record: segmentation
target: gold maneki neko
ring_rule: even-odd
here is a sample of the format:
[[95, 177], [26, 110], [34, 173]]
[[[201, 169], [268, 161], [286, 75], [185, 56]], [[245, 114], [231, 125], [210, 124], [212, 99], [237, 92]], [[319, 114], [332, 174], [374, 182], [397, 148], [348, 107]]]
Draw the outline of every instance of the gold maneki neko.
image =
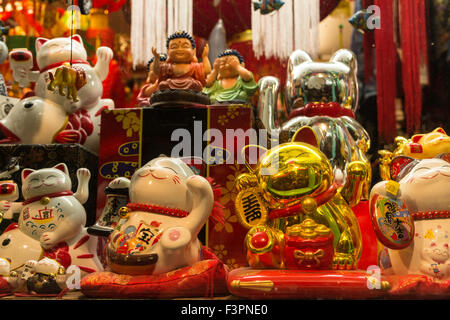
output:
[[302, 127], [294, 136], [291, 142], [285, 143], [266, 151], [254, 169], [247, 163], [250, 173], [240, 175], [237, 179], [236, 184], [239, 191], [235, 203], [241, 223], [249, 229], [245, 239], [247, 251], [247, 259], [251, 268], [260, 269], [270, 268], [275, 269], [328, 270], [334, 269], [341, 270], [356, 269], [361, 252], [361, 232], [356, 218], [351, 208], [359, 202], [368, 173], [365, 163], [353, 160], [347, 167], [347, 182], [340, 186], [334, 179], [332, 167], [328, 159], [317, 147], [317, 139], [313, 130], [309, 127]]
[[435, 157], [442, 154], [450, 153], [450, 138], [443, 128], [439, 127], [428, 133], [414, 135], [409, 139], [401, 136], [395, 137], [395, 147], [394, 151], [384, 150], [379, 150], [380, 160], [380, 175], [383, 180], [390, 180], [391, 178], [390, 171], [392, 159], [398, 156], [405, 156], [420, 160], [421, 159], [427, 159]]

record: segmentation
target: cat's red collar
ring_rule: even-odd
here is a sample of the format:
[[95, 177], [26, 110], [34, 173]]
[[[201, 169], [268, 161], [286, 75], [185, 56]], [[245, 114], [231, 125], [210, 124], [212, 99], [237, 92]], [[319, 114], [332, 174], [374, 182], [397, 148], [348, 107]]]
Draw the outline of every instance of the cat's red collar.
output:
[[[51, 69], [56, 68], [66, 63], [70, 63], [70, 60], [66, 60], [68, 61], [64, 61], [52, 64], [49, 65], [40, 70], [40, 73], [43, 73]], [[83, 64], [90, 65], [90, 63], [88, 61], [80, 59], [74, 59], [73, 61], [72, 59], [72, 64]]]
[[414, 220], [422, 220], [439, 219], [443, 219], [450, 218], [450, 210], [435, 210], [431, 211], [425, 211], [415, 212], [411, 214]]
[[190, 214], [187, 211], [180, 209], [166, 207], [155, 205], [139, 203], [128, 203], [126, 207], [132, 211], [143, 211], [153, 213], [166, 215], [176, 217], [185, 217]]
[[72, 196], [74, 192], [70, 191], [60, 191], [62, 192], [58, 192], [44, 195], [33, 197], [24, 201], [23, 200], [23, 205], [25, 205], [36, 201], [40, 201], [46, 198], [53, 198], [63, 196]]

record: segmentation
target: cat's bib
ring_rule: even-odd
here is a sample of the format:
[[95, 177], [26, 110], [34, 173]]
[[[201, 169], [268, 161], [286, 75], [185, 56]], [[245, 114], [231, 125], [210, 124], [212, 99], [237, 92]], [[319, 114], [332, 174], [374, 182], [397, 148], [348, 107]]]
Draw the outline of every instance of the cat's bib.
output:
[[41, 197], [40, 200], [24, 205], [19, 222], [22, 230], [30, 236], [38, 240], [44, 232], [52, 232], [57, 226], [59, 221], [64, 218], [71, 206], [70, 201], [67, 197], [56, 197], [58, 198]]

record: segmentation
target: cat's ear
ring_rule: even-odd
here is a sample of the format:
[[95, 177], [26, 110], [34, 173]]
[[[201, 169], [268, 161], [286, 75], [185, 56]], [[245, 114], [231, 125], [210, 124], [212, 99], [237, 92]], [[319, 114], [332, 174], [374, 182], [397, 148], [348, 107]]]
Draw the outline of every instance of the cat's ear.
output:
[[308, 126], [304, 126], [297, 130], [296, 132], [293, 137], [292, 136], [291, 142], [300, 142], [307, 143], [317, 148], [319, 148], [319, 140], [316, 134], [312, 128]]
[[57, 169], [63, 172], [68, 175], [69, 175], [68, 169], [66, 165], [63, 163], [59, 163], [61, 164], [58, 164], [52, 168], [54, 168]]
[[21, 174], [22, 180], [23, 181], [25, 180], [27, 176], [35, 171], [35, 170], [30, 169], [26, 168], [24, 169], [23, 169]]
[[72, 36], [71, 39], [77, 41], [82, 44], [83, 44], [83, 41], [81, 36], [77, 34], [76, 34]]
[[36, 39], [35, 46], [36, 52], [39, 52], [40, 49], [49, 39], [39, 37], [39, 38]]

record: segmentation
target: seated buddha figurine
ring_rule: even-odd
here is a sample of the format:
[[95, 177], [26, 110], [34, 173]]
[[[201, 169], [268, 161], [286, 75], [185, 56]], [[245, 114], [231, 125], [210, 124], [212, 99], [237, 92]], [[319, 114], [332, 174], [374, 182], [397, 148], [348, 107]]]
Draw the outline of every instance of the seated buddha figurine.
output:
[[[148, 61], [147, 68], [148, 75], [147, 76], [146, 82], [140, 90], [139, 94], [137, 98], [138, 106], [141, 107], [146, 107], [150, 106], [150, 99], [153, 93], [157, 90], [159, 82], [156, 76], [153, 72], [152, 68], [154, 63], [154, 57]], [[167, 54], [163, 53], [164, 54], [160, 54], [160, 61], [163, 62], [167, 60]]]
[[[196, 47], [194, 39], [189, 34], [184, 31], [178, 31], [169, 36], [166, 43], [167, 51], [167, 60], [163, 62], [160, 61], [160, 54], [156, 52], [155, 48], [151, 48], [155, 59], [152, 66], [152, 71], [158, 81], [157, 91], [153, 93], [151, 100], [152, 104], [156, 101], [160, 103], [163, 99], [174, 100], [191, 100], [191, 102], [203, 102], [194, 100], [197, 98], [206, 98], [209, 104], [209, 98], [201, 92], [206, 82], [206, 77], [211, 71], [211, 66], [208, 58], [209, 48], [207, 44], [202, 53], [202, 62], [199, 64], [196, 54]], [[193, 100], [188, 96], [194, 96]], [[170, 92], [162, 92], [168, 90]]]
[[255, 81], [252, 73], [244, 67], [245, 63], [243, 58], [239, 52], [231, 49], [227, 49], [219, 55], [214, 63], [212, 72], [208, 76], [206, 82], [206, 86], [203, 90], [204, 93], [208, 94], [212, 103], [236, 102], [241, 103], [245, 103], [249, 101], [257, 89], [257, 84]]

